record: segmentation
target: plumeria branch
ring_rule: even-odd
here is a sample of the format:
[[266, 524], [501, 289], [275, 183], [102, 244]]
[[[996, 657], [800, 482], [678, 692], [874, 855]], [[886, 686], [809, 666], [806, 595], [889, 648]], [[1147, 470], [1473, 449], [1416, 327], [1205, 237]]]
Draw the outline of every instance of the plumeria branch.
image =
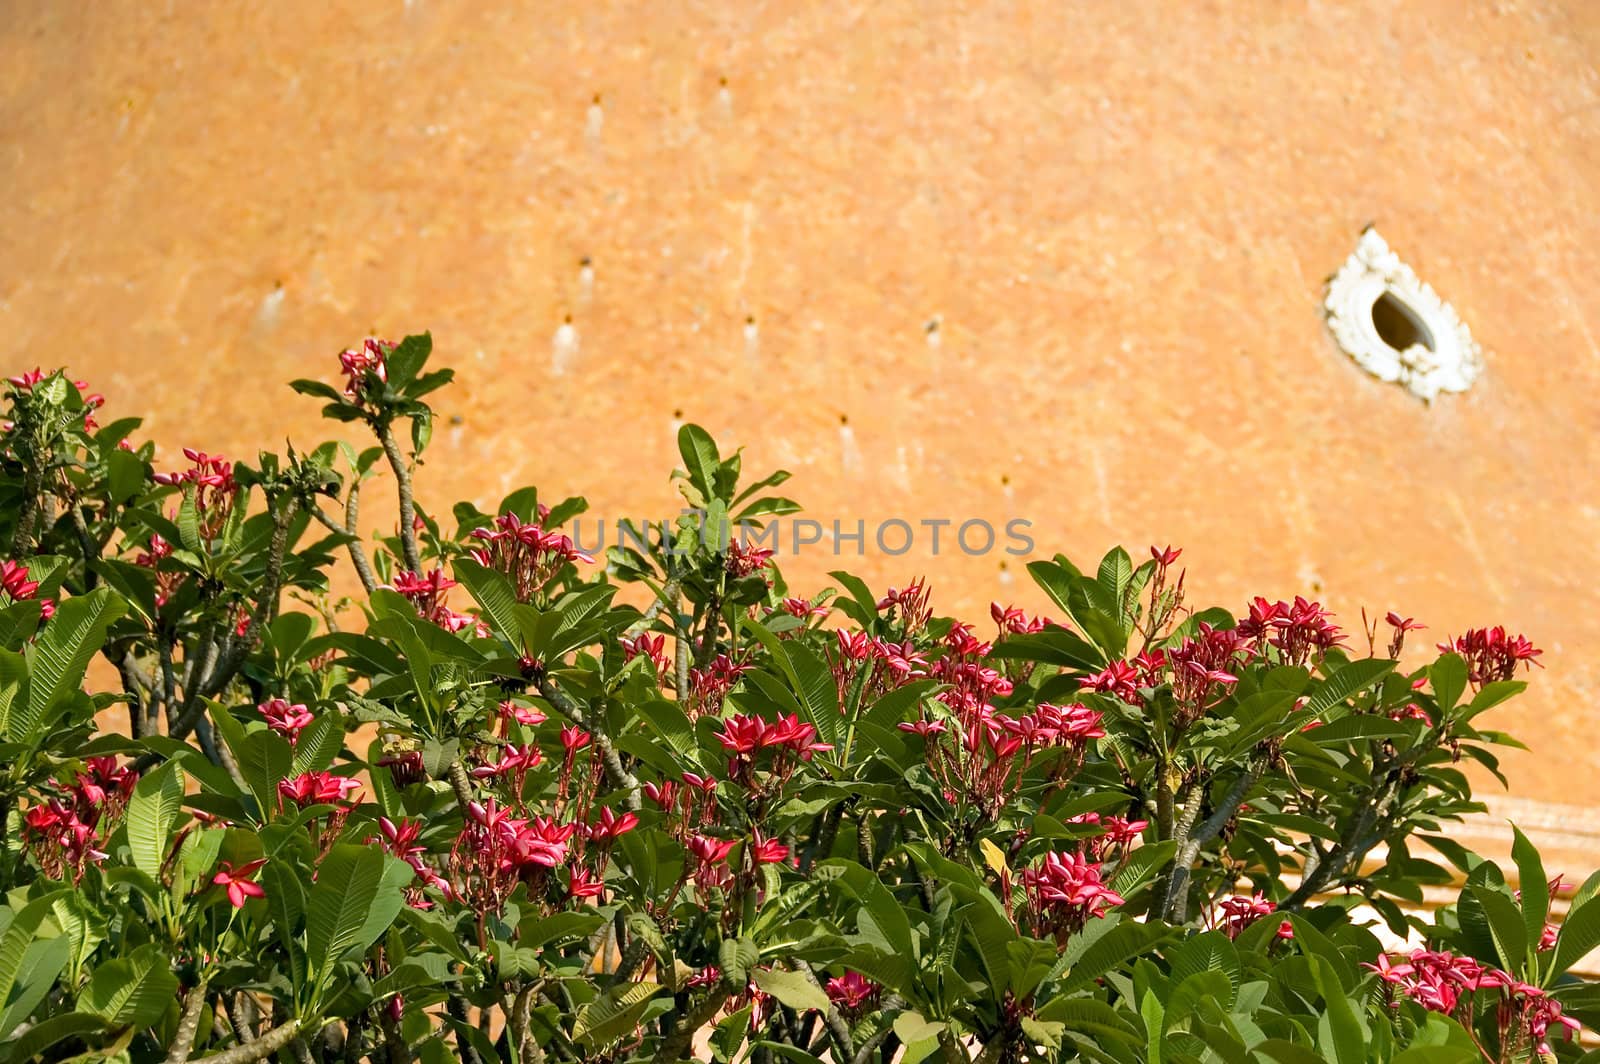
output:
[[731, 995], [731, 989], [725, 976], [700, 1003], [683, 1016], [679, 1018], [661, 1044], [654, 1058], [654, 1064], [672, 1064], [685, 1059], [696, 1033], [709, 1024]]
[[1197, 796], [1174, 837], [1178, 843], [1162, 909], [1163, 918], [1170, 922], [1183, 922], [1187, 917], [1189, 879], [1192, 868], [1202, 849], [1226, 827], [1266, 769], [1267, 757], [1258, 755], [1248, 770], [1240, 775], [1209, 817], [1195, 829], [1194, 825], [1201, 803]]
[[170, 1051], [165, 1059], [166, 1064], [184, 1064], [189, 1058], [202, 1014], [206, 1006], [207, 983], [201, 981], [189, 990], [185, 997], [178, 1026], [175, 1031]]
[[374, 423], [373, 427], [397, 481], [399, 516], [399, 533], [403, 559], [407, 568], [414, 572], [420, 572], [422, 568], [415, 527], [415, 514], [412, 475], [396, 440], [391, 421], [384, 420]]
[[203, 1064], [248, 1064], [269, 1058], [288, 1045], [302, 1034], [302, 1025], [299, 1019], [290, 1019], [283, 1024], [263, 1034], [255, 1040], [222, 1052], [198, 1058]]
[[641, 788], [638, 779], [624, 765], [605, 724], [603, 712], [587, 714], [577, 702], [560, 689], [548, 675], [540, 675], [536, 684], [538, 691], [559, 713], [590, 732], [600, 753], [605, 770], [613, 785], [624, 791], [626, 808], [636, 813], [642, 806]]

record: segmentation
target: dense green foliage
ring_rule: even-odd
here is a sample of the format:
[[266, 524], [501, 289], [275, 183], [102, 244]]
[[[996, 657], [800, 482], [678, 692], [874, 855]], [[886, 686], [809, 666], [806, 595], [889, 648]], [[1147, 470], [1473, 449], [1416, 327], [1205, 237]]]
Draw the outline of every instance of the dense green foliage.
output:
[[[773, 492], [788, 474], [752, 479], [698, 427], [683, 428], [677, 486], [693, 511], [590, 558], [562, 529], [587, 507], [517, 490], [490, 513], [413, 498], [411, 470], [431, 434], [429, 337], [345, 352], [345, 387], [305, 380], [293, 386], [372, 439], [237, 463], [191, 451], [182, 470], [158, 472], [133, 420], [96, 424], [100, 401], [60, 373], [13, 377], [1, 475], [0, 542], [11, 545], [0, 581], [0, 1063], [30, 1059], [424, 1061], [1188, 1061], [1462, 1062], [1579, 1055], [1568, 1028], [1600, 1015], [1593, 989], [1569, 971], [1600, 939], [1599, 877], [1579, 888], [1558, 931], [1540, 858], [1519, 834], [1513, 872], [1481, 860], [1449, 839], [1448, 823], [1476, 810], [1462, 761], [1497, 769], [1483, 715], [1525, 686], [1514, 674], [1539, 652], [1496, 627], [1465, 632], [1424, 665], [1399, 669], [1410, 619], [1346, 635], [1316, 603], [1253, 601], [1240, 612], [1188, 604], [1177, 550], [1112, 551], [1087, 573], [1060, 555], [1027, 567], [1059, 612], [1049, 621], [996, 605], [982, 628], [937, 615], [923, 583], [877, 593], [846, 572], [809, 599], [791, 593], [771, 555], [740, 534], [799, 508]], [[364, 485], [398, 492], [397, 534], [365, 541], [357, 509]], [[1460, 901], [1422, 920], [1422, 887], [1454, 884]], [[347, 563], [364, 594], [341, 605], [329, 581]]]

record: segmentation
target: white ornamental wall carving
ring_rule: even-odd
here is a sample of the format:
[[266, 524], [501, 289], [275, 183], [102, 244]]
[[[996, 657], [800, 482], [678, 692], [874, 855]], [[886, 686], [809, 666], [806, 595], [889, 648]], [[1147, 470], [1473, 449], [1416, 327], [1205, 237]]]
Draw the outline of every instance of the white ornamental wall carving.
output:
[[[1464, 393], [1483, 371], [1482, 352], [1460, 317], [1394, 253], [1374, 228], [1364, 230], [1353, 254], [1329, 282], [1324, 303], [1327, 324], [1338, 346], [1363, 369], [1384, 381], [1397, 383], [1425, 401], [1432, 401], [1440, 392]], [[1398, 332], [1408, 338], [1403, 350], [1391, 343], [1398, 331], [1391, 327], [1389, 340], [1382, 335], [1374, 315], [1375, 308], [1390, 321], [1399, 321], [1406, 327]]]

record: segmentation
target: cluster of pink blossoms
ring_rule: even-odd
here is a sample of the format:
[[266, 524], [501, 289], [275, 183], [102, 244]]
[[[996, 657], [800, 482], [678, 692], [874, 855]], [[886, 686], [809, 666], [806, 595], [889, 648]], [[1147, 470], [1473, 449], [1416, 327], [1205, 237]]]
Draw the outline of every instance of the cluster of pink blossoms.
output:
[[831, 750], [833, 746], [817, 741], [817, 728], [792, 713], [771, 723], [751, 713], [726, 717], [716, 738], [729, 753], [729, 780], [745, 787], [754, 788], [757, 783], [754, 772], [758, 759], [768, 758], [768, 784], [775, 789], [788, 779], [799, 761], [810, 761], [816, 752]]
[[381, 816], [379, 822], [380, 835], [367, 841], [378, 843], [388, 852], [410, 865], [414, 873], [414, 881], [407, 887], [406, 901], [412, 908], [427, 909], [432, 907], [432, 903], [423, 892], [424, 886], [438, 889], [446, 899], [455, 899], [455, 892], [449, 883], [423, 859], [428, 849], [419, 842], [423, 824], [419, 821], [403, 818], [397, 822]]
[[[1110, 662], [1104, 670], [1080, 678], [1081, 688], [1107, 694], [1131, 705], [1142, 705], [1141, 688], [1156, 687], [1169, 678], [1180, 709], [1176, 719], [1180, 725], [1191, 723], [1216, 704], [1238, 681], [1238, 673], [1249, 661], [1271, 648], [1279, 662], [1299, 666], [1340, 643], [1345, 637], [1320, 604], [1298, 597], [1291, 603], [1257, 598], [1249, 605], [1248, 614], [1231, 630], [1200, 621], [1193, 635], [1185, 637], [1176, 648], [1145, 650], [1132, 660]], [[1151, 548], [1159, 563], [1162, 555]]]
[[610, 853], [619, 838], [637, 827], [640, 818], [632, 812], [619, 814], [606, 806], [587, 819], [561, 823], [551, 816], [516, 817], [492, 799], [484, 803], [474, 801], [468, 804], [466, 823], [451, 852], [449, 883], [432, 877], [432, 873], [419, 871], [418, 877], [439, 886], [451, 896], [485, 912], [498, 911], [519, 881], [539, 889], [547, 880], [552, 869], [569, 864], [564, 887], [568, 899], [581, 900], [600, 896]]
[[[30, 572], [25, 564], [12, 560], [0, 561], [0, 588], [12, 603], [36, 599], [40, 584], [30, 579]], [[40, 600], [40, 612], [42, 619], [47, 620], [55, 613], [55, 601], [51, 599]]]
[[257, 706], [270, 730], [284, 737], [292, 746], [296, 744], [301, 731], [312, 723], [313, 716], [305, 704], [290, 704], [286, 699], [274, 698]]
[[[1276, 913], [1276, 905], [1258, 891], [1251, 895], [1235, 895], [1218, 901], [1207, 915], [1207, 925], [1222, 932], [1230, 939], [1236, 939], [1243, 931], [1263, 918]], [[1280, 939], [1293, 939], [1293, 927], [1289, 920], [1281, 920], [1274, 936]]]
[[879, 984], [867, 979], [855, 971], [847, 971], [844, 975], [831, 978], [824, 984], [824, 989], [829, 999], [844, 1011], [858, 1013], [875, 1001], [881, 992]]
[[472, 615], [454, 612], [446, 604], [447, 592], [458, 584], [445, 576], [442, 568], [437, 567], [425, 574], [404, 570], [396, 573], [390, 584], [392, 589], [409, 600], [417, 610], [419, 616], [452, 633], [470, 629], [480, 638], [490, 636], [490, 631], [482, 621]]
[[1023, 883], [1037, 934], [1050, 934], [1060, 946], [1073, 934], [1081, 930], [1091, 918], [1103, 916], [1109, 909], [1124, 903], [1124, 899], [1102, 882], [1100, 865], [1079, 852], [1059, 853], [1052, 852], [1045, 855], [1040, 863], [1023, 871]]
[[689, 701], [684, 710], [691, 720], [719, 713], [728, 694], [753, 666], [749, 662], [735, 660], [725, 653], [718, 653], [706, 666], [689, 669]]
[[[84, 403], [83, 420], [84, 431], [93, 432], [99, 427], [93, 412], [105, 404], [105, 398], [102, 394], [89, 392], [89, 383], [85, 380], [74, 380], [74, 386], [80, 391]], [[48, 376], [39, 366], [33, 370], [7, 378], [8, 382], [21, 391], [30, 391]], [[8, 432], [12, 426], [8, 422], [3, 428]], [[123, 449], [128, 449], [124, 440]]]
[[1132, 820], [1119, 815], [1104, 815], [1092, 811], [1068, 818], [1066, 823], [1098, 825], [1102, 830], [1097, 836], [1084, 840], [1083, 851], [1091, 861], [1103, 861], [1114, 855], [1120, 858], [1140, 839], [1149, 822], [1145, 820]]
[[682, 841], [687, 839], [692, 831], [710, 824], [716, 815], [715, 793], [718, 781], [714, 777], [704, 776], [691, 772], [684, 772], [680, 782], [669, 780], [644, 784], [642, 789], [645, 795], [667, 815], [667, 831]]
[[505, 513], [496, 518], [492, 527], [475, 529], [470, 536], [484, 545], [472, 549], [469, 553], [480, 565], [503, 573], [510, 579], [519, 602], [527, 602], [568, 564], [577, 562], [594, 563], [594, 557], [578, 548], [570, 537], [556, 530], [547, 530], [539, 523], [521, 521], [515, 514]]
[[831, 664], [840, 703], [844, 704], [861, 671], [868, 670], [860, 680], [862, 687], [861, 704], [869, 704], [889, 691], [929, 675], [929, 663], [910, 639], [897, 643], [859, 631], [841, 630], [835, 631], [836, 651]]
[[671, 684], [672, 664], [665, 650], [665, 635], [641, 633], [636, 636], [623, 636], [620, 641], [625, 661], [631, 661], [638, 657], [643, 657], [653, 665], [658, 685], [666, 689]]
[[[1009, 796], [1015, 770], [1025, 771], [1039, 751], [1056, 746], [1066, 750], [1054, 767], [1056, 780], [1064, 779], [1080, 767], [1089, 741], [1105, 736], [1099, 712], [1080, 704], [1061, 706], [1045, 703], [1018, 717], [997, 711], [994, 702], [1013, 693], [1013, 681], [985, 663], [993, 644], [977, 639], [968, 624], [956, 623], [943, 638], [943, 655], [930, 662], [908, 644], [903, 648], [869, 639], [862, 633], [840, 639], [842, 648], [859, 640], [867, 648], [890, 652], [890, 672], [901, 682], [929, 676], [947, 685], [936, 698], [949, 709], [956, 731], [944, 721], [919, 714], [918, 720], [897, 724], [900, 730], [923, 737], [929, 768], [940, 781], [948, 800], [967, 799], [992, 815], [1002, 807]], [[926, 595], [920, 585], [914, 585], [919, 602]]]
[[[832, 611], [826, 605], [814, 603], [807, 599], [798, 597], [786, 597], [780, 601], [777, 607], [769, 607], [765, 609], [769, 616], [773, 614], [786, 614], [806, 622], [816, 619], [826, 619]], [[794, 629], [785, 633], [786, 636], [800, 629]]]
[[470, 802], [466, 811], [466, 822], [450, 854], [451, 879], [462, 900], [482, 912], [498, 911], [519, 881], [542, 880], [547, 871], [566, 862], [570, 841], [578, 829], [577, 823], [560, 824], [548, 816], [517, 818], [491, 798], [487, 803]]
[[135, 565], [152, 570], [155, 584], [155, 604], [159, 607], [164, 606], [178, 590], [184, 581], [184, 573], [160, 570], [160, 562], [172, 554], [174, 546], [158, 533], [152, 533], [148, 541], [148, 549], [138, 553], [133, 561]]
[[1000, 635], [1031, 634], [1040, 632], [1057, 623], [1046, 617], [1042, 616], [1029, 617], [1021, 608], [1013, 606], [1003, 606], [997, 602], [991, 602], [990, 613], [999, 630]]
[[1486, 629], [1472, 629], [1456, 639], [1438, 644], [1440, 652], [1459, 654], [1467, 663], [1471, 683], [1476, 687], [1491, 682], [1514, 679], [1518, 663], [1539, 665], [1534, 659], [1544, 653], [1522, 635], [1511, 635], [1502, 625]]
[[1401, 995], [1430, 1011], [1452, 1015], [1468, 994], [1484, 991], [1500, 993], [1495, 1012], [1502, 1039], [1517, 1033], [1524, 1035], [1539, 1054], [1553, 1054], [1548, 1035], [1552, 1026], [1570, 1036], [1582, 1028], [1576, 1019], [1562, 1015], [1561, 1005], [1540, 988], [1517, 980], [1507, 972], [1484, 965], [1474, 959], [1442, 951], [1418, 949], [1399, 959], [1380, 954], [1376, 964], [1361, 965], [1377, 974], [1381, 982], [1398, 989]]
[[110, 834], [125, 808], [139, 777], [130, 767], [118, 765], [114, 756], [88, 757], [82, 770], [69, 782], [57, 781], [66, 795], [29, 807], [22, 816], [24, 838], [43, 870], [53, 879], [63, 879], [70, 875], [75, 883], [82, 877], [88, 863], [102, 861], [106, 855], [99, 847]]
[[345, 395], [353, 399], [364, 399], [370, 376], [381, 382], [387, 382], [387, 357], [397, 345], [388, 341], [370, 337], [365, 339], [360, 347], [344, 350], [339, 357], [341, 370], [347, 377]]
[[770, 567], [770, 561], [774, 554], [773, 550], [749, 546], [736, 537], [728, 543], [725, 568], [729, 575], [737, 579], [764, 573]]
[[1282, 601], [1272, 602], [1258, 596], [1249, 604], [1247, 616], [1239, 621], [1238, 631], [1246, 637], [1276, 648], [1282, 663], [1298, 666], [1305, 664], [1313, 654], [1321, 654], [1344, 641], [1344, 633], [1330, 621], [1331, 615], [1319, 604], [1297, 595], [1292, 603]]
[[152, 478], [157, 484], [188, 489], [192, 486], [201, 533], [206, 538], [215, 538], [232, 512], [239, 493], [239, 487], [234, 477], [233, 463], [222, 456], [184, 448], [182, 453], [192, 463], [189, 469], [167, 473], [153, 474]]
[[910, 636], [925, 627], [932, 616], [931, 595], [924, 579], [918, 578], [902, 589], [891, 588], [875, 605], [879, 613], [887, 613], [891, 622], [898, 619], [904, 634]]

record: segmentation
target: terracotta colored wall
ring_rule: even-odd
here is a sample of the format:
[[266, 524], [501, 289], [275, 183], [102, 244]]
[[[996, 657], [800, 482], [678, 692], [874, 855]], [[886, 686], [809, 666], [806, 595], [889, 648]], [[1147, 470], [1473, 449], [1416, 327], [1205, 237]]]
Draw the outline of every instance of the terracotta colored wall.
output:
[[[1111, 541], [1183, 543], [1198, 597], [1226, 602], [1316, 589], [1354, 627], [1359, 606], [1416, 613], [1438, 634], [1504, 620], [1550, 649], [1534, 695], [1503, 719], [1542, 755], [1512, 763], [1520, 795], [1574, 803], [1600, 798], [1600, 747], [1591, 736], [1600, 618], [1592, 603], [1600, 508], [1595, 492], [1600, 252], [1600, 6], [1580, 0], [1363, 2], [883, 3], [489, 4], [386, 0], [260, 4], [0, 2], [0, 6], [0, 349], [9, 368], [67, 363], [111, 397], [111, 414], [148, 410], [159, 443], [237, 452], [323, 438], [312, 404], [281, 387], [290, 376], [333, 375], [333, 353], [363, 335], [432, 328], [442, 358], [460, 369], [422, 488], [441, 503], [463, 482], [486, 504], [527, 480], [556, 495], [585, 490], [601, 514], [652, 514], [670, 505], [674, 410], [747, 447], [748, 468], [793, 467], [793, 490], [820, 518], [1026, 517], [1040, 544], [1091, 562]], [[1318, 319], [1321, 287], [1369, 220], [1461, 313], [1487, 348], [1488, 372], [1471, 394], [1431, 408], [1361, 375], [1333, 349]], [[992, 596], [1040, 601], [986, 558], [872, 556], [844, 561], [883, 583], [933, 570], [944, 604], [978, 613]], [[551, 333], [569, 312], [582, 339], [572, 372], [551, 375]], [[813, 554], [791, 570], [806, 583], [837, 563]], [[594, 260], [593, 298], [580, 292], [581, 257]], [[930, 350], [923, 325], [938, 316], [943, 345]], [[754, 358], [742, 331], [750, 314], [760, 330]], [[596, 92], [604, 105], [597, 137], [587, 110]]]

